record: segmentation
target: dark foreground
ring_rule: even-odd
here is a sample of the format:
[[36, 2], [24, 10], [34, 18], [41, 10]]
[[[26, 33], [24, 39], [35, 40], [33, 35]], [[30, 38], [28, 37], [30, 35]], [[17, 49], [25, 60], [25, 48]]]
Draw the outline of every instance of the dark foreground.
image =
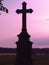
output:
[[[15, 61], [16, 54], [14, 53], [0, 53], [0, 65], [14, 65]], [[34, 55], [32, 56], [33, 60], [33, 65], [49, 65], [49, 55]]]

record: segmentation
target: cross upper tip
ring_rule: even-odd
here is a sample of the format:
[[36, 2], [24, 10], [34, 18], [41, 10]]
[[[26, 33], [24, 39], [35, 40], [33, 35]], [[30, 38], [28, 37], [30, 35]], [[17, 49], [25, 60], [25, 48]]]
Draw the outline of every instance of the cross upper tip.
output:
[[22, 5], [26, 5], [28, 3], [24, 2], [23, 1]]

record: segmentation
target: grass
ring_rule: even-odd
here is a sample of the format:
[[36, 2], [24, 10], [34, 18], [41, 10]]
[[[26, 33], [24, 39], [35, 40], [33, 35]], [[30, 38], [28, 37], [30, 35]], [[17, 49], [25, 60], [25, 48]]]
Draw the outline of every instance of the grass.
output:
[[16, 55], [14, 54], [0, 54], [0, 65], [13, 65], [14, 64]]
[[[14, 65], [16, 56], [15, 54], [0, 54], [0, 65]], [[33, 60], [33, 65], [49, 65], [49, 55], [34, 55], [32, 56]]]
[[33, 55], [33, 59], [34, 61], [33, 60], [34, 65], [49, 65], [49, 55]]

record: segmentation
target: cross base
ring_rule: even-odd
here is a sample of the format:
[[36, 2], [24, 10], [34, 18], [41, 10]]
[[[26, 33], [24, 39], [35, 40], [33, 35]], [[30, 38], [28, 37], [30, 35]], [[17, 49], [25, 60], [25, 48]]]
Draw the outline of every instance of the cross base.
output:
[[15, 65], [33, 65], [33, 61], [31, 60], [25, 60], [21, 58], [21, 60], [19, 57], [18, 61], [17, 59]]
[[22, 31], [18, 36], [19, 39], [17, 43], [16, 41], [17, 47], [17, 53], [16, 58], [15, 65], [33, 65], [32, 54], [32, 43], [33, 42], [29, 41], [30, 35], [26, 32], [23, 33]]

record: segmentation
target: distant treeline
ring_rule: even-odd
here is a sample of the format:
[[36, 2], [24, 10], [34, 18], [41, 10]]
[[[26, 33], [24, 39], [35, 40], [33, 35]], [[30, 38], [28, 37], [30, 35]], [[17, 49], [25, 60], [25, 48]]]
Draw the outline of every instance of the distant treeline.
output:
[[[43, 49], [37, 48], [32, 48], [32, 54], [37, 54], [38, 53], [43, 54], [41, 53], [45, 54], [49, 54], [49, 48], [41, 48]], [[0, 48], [0, 53], [16, 53], [16, 48]]]
[[33, 48], [32, 51], [33, 54], [49, 54], [49, 48], [41, 48], [43, 49], [37, 48]]

